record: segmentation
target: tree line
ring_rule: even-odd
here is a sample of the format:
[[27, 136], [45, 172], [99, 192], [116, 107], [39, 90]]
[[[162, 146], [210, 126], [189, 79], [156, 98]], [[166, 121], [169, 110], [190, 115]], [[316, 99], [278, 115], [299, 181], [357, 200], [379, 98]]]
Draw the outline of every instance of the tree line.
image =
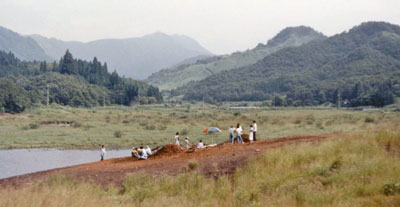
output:
[[106, 104], [131, 105], [139, 102], [143, 104], [159, 103], [163, 101], [162, 96], [158, 88], [145, 83], [128, 78], [122, 77], [114, 70], [112, 73], [108, 72], [108, 68], [106, 63], [102, 64], [95, 56], [92, 62], [73, 58], [73, 55], [67, 50], [64, 56], [57, 62], [50, 63], [33, 61], [21, 61], [14, 56], [11, 52], [0, 51], [0, 111], [5, 112], [22, 112], [27, 108], [33, 106], [47, 103], [47, 91], [49, 91], [49, 102], [64, 105], [79, 107], [91, 107]]

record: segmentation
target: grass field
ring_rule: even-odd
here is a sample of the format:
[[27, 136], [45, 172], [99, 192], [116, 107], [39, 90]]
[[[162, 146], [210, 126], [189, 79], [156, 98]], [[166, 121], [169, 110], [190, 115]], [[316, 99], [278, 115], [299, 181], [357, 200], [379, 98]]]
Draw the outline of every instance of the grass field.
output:
[[[96, 206], [231, 206], [328, 206], [336, 207], [341, 206], [357, 206], [361, 207], [376, 206], [389, 207], [400, 206], [400, 161], [398, 157], [400, 146], [400, 131], [396, 130], [396, 126], [392, 125], [380, 128], [377, 132], [368, 131], [361, 133], [348, 134], [318, 143], [306, 143], [278, 148], [269, 150], [262, 156], [249, 162], [246, 166], [240, 169], [231, 177], [205, 178], [196, 171], [182, 174], [175, 177], [154, 177], [146, 175], [133, 175], [126, 178], [123, 189], [111, 187], [105, 190], [93, 183], [81, 182], [62, 175], [54, 176], [45, 181], [21, 188], [6, 188], [0, 189], [0, 206], [83, 206], [87, 207]], [[391, 151], [386, 147], [391, 145]]]
[[[134, 109], [130, 108], [105, 108], [83, 109], [57, 106], [49, 108], [37, 108], [21, 114], [13, 115], [6, 114], [0, 115], [0, 149], [25, 148], [95, 148], [104, 143], [108, 148], [127, 148], [143, 144], [153, 146], [162, 145], [173, 142], [173, 136], [176, 132], [180, 132], [181, 138], [189, 136], [192, 143], [197, 143], [201, 138], [207, 144], [214, 138], [215, 142], [220, 142], [228, 139], [227, 131], [230, 125], [235, 125], [239, 122], [243, 127], [247, 134], [253, 119], [257, 121], [258, 127], [257, 138], [265, 139], [304, 134], [313, 134], [337, 132], [353, 132], [374, 129], [378, 126], [400, 122], [400, 116], [396, 113], [385, 113], [381, 111], [366, 112], [358, 111], [328, 109], [318, 110], [305, 109], [267, 110], [258, 109], [236, 110], [220, 109], [216, 108], [206, 109], [185, 106], [181, 107], [143, 107]], [[201, 132], [210, 125], [220, 128], [223, 132], [213, 135], [206, 135]]]

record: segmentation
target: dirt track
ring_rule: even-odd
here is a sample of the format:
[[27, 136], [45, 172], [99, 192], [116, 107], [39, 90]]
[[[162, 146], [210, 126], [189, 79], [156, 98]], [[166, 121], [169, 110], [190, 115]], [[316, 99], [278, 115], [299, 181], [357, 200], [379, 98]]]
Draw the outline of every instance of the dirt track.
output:
[[60, 173], [77, 177], [78, 179], [91, 180], [104, 186], [113, 185], [120, 186], [127, 174], [140, 172], [149, 173], [155, 175], [175, 175], [182, 172], [182, 168], [190, 162], [197, 162], [200, 170], [205, 176], [218, 176], [224, 174], [232, 175], [238, 167], [244, 166], [248, 158], [255, 157], [262, 154], [266, 150], [288, 144], [293, 144], [301, 142], [315, 142], [332, 136], [332, 134], [324, 134], [322, 135], [308, 135], [288, 137], [258, 141], [254, 143], [238, 144], [233, 145], [227, 144], [211, 148], [199, 149], [191, 153], [184, 152], [176, 154], [172, 156], [159, 156], [151, 157], [147, 160], [138, 160], [130, 157], [110, 159], [108, 160], [62, 168], [18, 176], [4, 179], [0, 179], [0, 186], [19, 186], [28, 184], [38, 180], [41, 180], [52, 174]]

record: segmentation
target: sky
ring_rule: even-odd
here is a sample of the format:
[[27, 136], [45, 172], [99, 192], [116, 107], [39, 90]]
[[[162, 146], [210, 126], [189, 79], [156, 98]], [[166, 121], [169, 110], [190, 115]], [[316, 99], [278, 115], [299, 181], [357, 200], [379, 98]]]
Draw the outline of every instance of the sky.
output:
[[354, 26], [366, 21], [383, 21], [400, 25], [400, 0], [0, 0], [0, 25], [24, 35], [31, 34], [38, 34], [63, 40], [89, 41], [107, 38], [120, 38], [137, 37], [156, 32], [163, 32], [167, 34], [177, 34], [186, 35], [194, 39], [207, 49], [216, 54], [227, 54], [253, 48], [259, 43], [265, 43], [285, 27], [292, 26], [306, 25], [329, 36], [346, 31]]

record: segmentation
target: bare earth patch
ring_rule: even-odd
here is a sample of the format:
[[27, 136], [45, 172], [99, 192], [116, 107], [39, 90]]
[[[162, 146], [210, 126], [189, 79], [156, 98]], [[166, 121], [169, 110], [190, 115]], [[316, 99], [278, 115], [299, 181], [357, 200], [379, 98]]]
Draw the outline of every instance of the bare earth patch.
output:
[[121, 186], [125, 177], [129, 174], [136, 173], [149, 173], [156, 176], [160, 176], [165, 175], [174, 176], [182, 172], [182, 169], [190, 162], [196, 162], [201, 173], [208, 177], [217, 177], [221, 175], [231, 175], [235, 172], [237, 168], [243, 166], [249, 158], [253, 158], [259, 156], [265, 151], [288, 144], [293, 144], [305, 142], [317, 142], [326, 138], [333, 137], [338, 134], [322, 134], [318, 135], [307, 135], [287, 137], [267, 140], [263, 140], [252, 143], [238, 144], [226, 144], [210, 148], [198, 149], [194, 151], [176, 150], [171, 155], [169, 147], [166, 153], [162, 153], [157, 156], [152, 156], [147, 160], [137, 160], [136, 158], [128, 157], [111, 159], [85, 164], [45, 171], [13, 177], [0, 180], [0, 186], [18, 186], [30, 184], [36, 181], [46, 179], [49, 175], [56, 174], [62, 174], [71, 175], [79, 179], [93, 181], [104, 186], [114, 185]]

